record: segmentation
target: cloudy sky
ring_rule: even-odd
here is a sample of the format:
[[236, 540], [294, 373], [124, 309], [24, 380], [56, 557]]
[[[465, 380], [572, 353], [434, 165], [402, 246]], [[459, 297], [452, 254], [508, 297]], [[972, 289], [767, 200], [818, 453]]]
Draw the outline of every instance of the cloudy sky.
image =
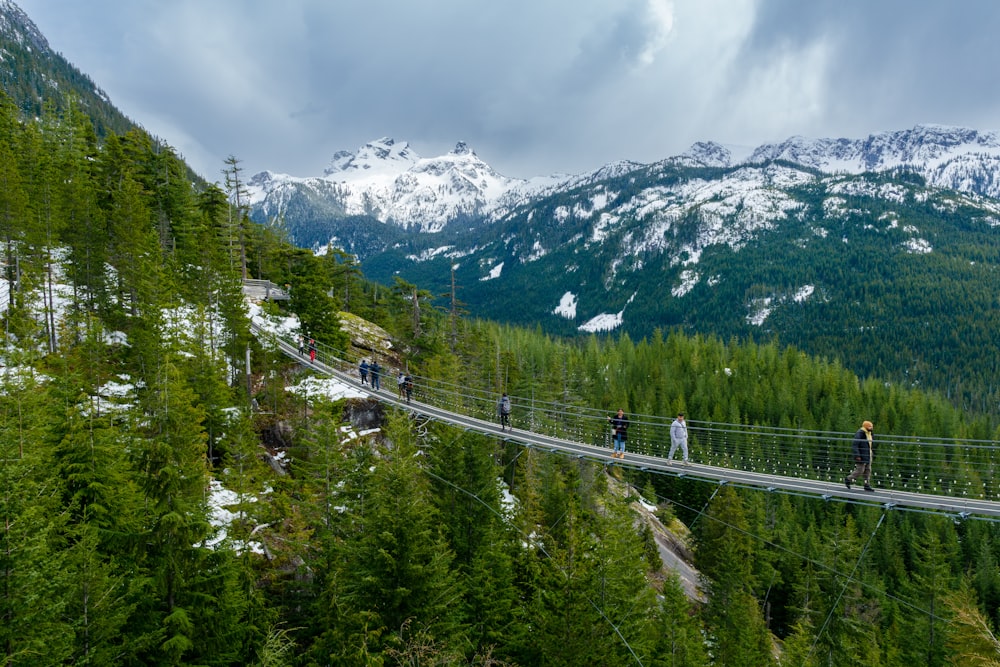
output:
[[975, 0], [419, 0], [14, 0], [40, 28], [52, 47], [94, 80], [123, 112], [174, 147], [203, 177], [218, 181], [227, 155], [236, 155], [250, 174], [264, 169], [301, 176], [320, 175], [334, 153], [385, 136], [406, 141], [423, 157], [445, 154], [461, 139], [505, 176], [526, 177], [557, 172], [581, 173], [618, 159], [648, 162], [679, 154], [701, 139], [749, 147], [790, 137], [855, 137], [927, 123], [1000, 130], [1000, 1]]

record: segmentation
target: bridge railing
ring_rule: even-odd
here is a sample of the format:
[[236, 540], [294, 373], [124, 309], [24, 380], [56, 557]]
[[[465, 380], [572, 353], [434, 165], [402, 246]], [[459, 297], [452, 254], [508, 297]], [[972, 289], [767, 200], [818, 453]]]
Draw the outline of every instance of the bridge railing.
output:
[[[840, 483], [853, 468], [850, 445], [855, 431], [839, 432], [688, 420], [690, 458], [693, 462], [752, 472]], [[900, 436], [876, 433], [872, 483], [879, 488], [982, 500], [1000, 500], [1000, 486], [994, 481], [1000, 469], [1000, 443], [994, 441]], [[514, 410], [511, 417], [512, 427], [587, 444], [612, 448], [608, 411], [583, 406], [537, 400], [511, 395]], [[453, 412], [485, 420], [497, 420], [496, 407], [500, 393], [434, 378], [412, 375], [414, 382], [414, 400]], [[674, 417], [630, 413], [627, 452], [666, 457], [670, 447], [670, 425]], [[318, 360], [331, 367], [356, 376], [361, 357], [317, 343]], [[395, 368], [385, 368], [382, 389], [395, 391]], [[286, 342], [297, 344], [290, 336]]]

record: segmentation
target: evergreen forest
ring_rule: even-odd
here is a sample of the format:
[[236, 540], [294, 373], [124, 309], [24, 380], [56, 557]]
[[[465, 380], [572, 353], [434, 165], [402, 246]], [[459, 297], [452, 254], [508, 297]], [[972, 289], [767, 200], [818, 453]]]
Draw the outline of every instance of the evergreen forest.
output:
[[[306, 370], [251, 334], [241, 281], [252, 276], [290, 287], [291, 301], [263, 304], [275, 316], [294, 314], [311, 337], [341, 350], [353, 342], [341, 324], [348, 314], [388, 331], [395, 354], [420, 376], [564, 404], [668, 416], [682, 409], [695, 419], [851, 432], [866, 418], [883, 432], [1000, 440], [992, 419], [960, 412], [946, 397], [896, 386], [791, 348], [662, 330], [647, 338], [560, 339], [541, 331], [464, 318], [458, 299], [441, 299], [402, 279], [385, 286], [366, 279], [349, 253], [314, 254], [249, 221], [238, 158], [221, 165], [223, 184], [194, 183], [174, 150], [137, 129], [103, 135], [73, 105], [28, 119], [6, 98], [0, 105], [0, 225], [3, 259], [3, 356], [0, 397], [0, 647], [5, 665], [730, 665], [997, 665], [1000, 648], [993, 631], [1000, 619], [1000, 528], [991, 520], [850, 504], [736, 488], [582, 461], [455, 429], [366, 399], [325, 400], [288, 390], [309, 376]], [[700, 578], [695, 596], [660, 556], [654, 525], [674, 534]], [[225, 533], [219, 532], [209, 492], [220, 485], [232, 494]], [[656, 522], [639, 519], [648, 506]]]

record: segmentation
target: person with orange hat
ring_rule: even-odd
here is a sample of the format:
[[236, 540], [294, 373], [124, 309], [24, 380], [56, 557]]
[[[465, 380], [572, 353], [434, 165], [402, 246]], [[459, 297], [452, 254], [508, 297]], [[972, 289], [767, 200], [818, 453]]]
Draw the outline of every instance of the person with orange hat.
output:
[[870, 492], [874, 489], [870, 486], [871, 464], [873, 456], [873, 442], [872, 433], [873, 425], [871, 421], [866, 420], [854, 436], [852, 443], [852, 452], [855, 468], [853, 472], [844, 479], [846, 487], [850, 490], [853, 482], [861, 476], [864, 480], [864, 490]]

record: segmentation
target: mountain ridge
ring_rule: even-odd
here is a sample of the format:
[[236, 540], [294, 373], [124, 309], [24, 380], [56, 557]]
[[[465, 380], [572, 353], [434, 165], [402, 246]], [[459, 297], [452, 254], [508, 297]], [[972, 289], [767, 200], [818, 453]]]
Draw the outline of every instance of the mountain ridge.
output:
[[697, 142], [685, 153], [648, 164], [622, 160], [576, 175], [558, 174], [528, 179], [501, 176], [462, 141], [448, 154], [432, 158], [421, 158], [405, 143], [386, 137], [365, 144], [356, 151], [337, 151], [321, 177], [296, 177], [263, 170], [250, 179], [250, 201], [258, 222], [282, 216], [282, 203], [290, 200], [299, 189], [321, 190], [320, 179], [331, 184], [329, 197], [338, 202], [346, 215], [368, 215], [385, 222], [425, 232], [441, 232], [449, 223], [476, 217], [493, 221], [511, 208], [559, 188], [571, 188], [608, 179], [653, 166], [698, 166], [724, 168], [781, 160], [830, 173], [860, 173], [905, 168], [923, 176], [931, 185], [992, 197], [1000, 197], [1000, 137], [996, 131], [985, 132], [963, 127], [928, 124], [905, 130], [874, 133], [860, 139], [809, 139], [797, 136], [778, 143], [762, 144], [737, 157], [731, 148], [715, 142]]

